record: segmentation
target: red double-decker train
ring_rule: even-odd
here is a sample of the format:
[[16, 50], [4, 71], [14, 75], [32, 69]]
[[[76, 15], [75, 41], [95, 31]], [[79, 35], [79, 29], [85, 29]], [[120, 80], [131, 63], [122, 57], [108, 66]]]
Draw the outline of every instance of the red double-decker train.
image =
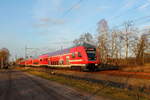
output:
[[35, 59], [29, 58], [31, 59], [22, 60], [19, 64], [19, 65], [28, 66], [43, 66], [52, 67], [65, 68], [63, 67], [74, 68], [85, 69], [92, 70], [92, 71], [96, 69], [100, 63], [99, 57], [97, 55], [96, 48], [93, 46], [76, 46], [74, 47], [58, 51], [45, 54], [39, 56], [39, 57]]

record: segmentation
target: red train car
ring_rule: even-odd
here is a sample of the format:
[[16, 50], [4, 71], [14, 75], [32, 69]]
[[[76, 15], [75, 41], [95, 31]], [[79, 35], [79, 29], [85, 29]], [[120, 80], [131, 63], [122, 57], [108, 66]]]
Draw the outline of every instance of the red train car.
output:
[[21, 60], [21, 61], [17, 63], [17, 64], [21, 66], [25, 66], [25, 60]]
[[100, 64], [100, 60], [98, 59], [99, 57], [97, 55], [96, 48], [92, 46], [77, 46], [75, 47], [74, 47], [58, 51], [45, 54], [42, 55], [35, 59], [30, 59], [26, 60], [26, 61], [25, 65], [27, 66], [32, 65], [41, 66], [58, 67], [68, 67], [75, 68], [73, 67], [78, 68], [85, 69], [94, 70], [96, 69], [98, 64]]
[[26, 60], [25, 61], [25, 66], [32, 66], [33, 62], [32, 64], [32, 59], [31, 58]]
[[38, 59], [33, 59], [32, 62], [32, 66], [39, 66], [39, 59], [37, 58]]
[[49, 55], [45, 54], [43, 55], [42, 55], [38, 57], [39, 61], [39, 66], [47, 66], [48, 64], [48, 56]]

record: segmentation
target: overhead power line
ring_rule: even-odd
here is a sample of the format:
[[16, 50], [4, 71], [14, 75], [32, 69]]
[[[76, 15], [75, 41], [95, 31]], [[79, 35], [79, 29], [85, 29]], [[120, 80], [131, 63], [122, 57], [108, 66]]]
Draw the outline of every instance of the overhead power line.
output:
[[121, 18], [120, 17], [125, 15], [122, 14], [127, 14], [124, 12], [129, 12], [134, 10], [138, 8], [139, 8], [140, 5], [138, 5], [134, 7], [126, 10], [117, 15], [110, 19], [112, 20], [117, 18]]
[[[144, 20], [149, 21], [150, 21], [150, 16], [144, 16], [142, 17], [136, 18], [133, 20], [129, 20], [132, 22], [136, 24], [137, 24], [139, 21], [141, 25], [143, 21], [144, 22], [146, 21]], [[116, 26], [114, 27], [117, 28], [124, 26], [124, 23], [121, 24]]]
[[64, 13], [63, 17], [64, 17], [69, 13], [80, 4], [83, 0], [79, 0], [78, 2], [71, 7]]

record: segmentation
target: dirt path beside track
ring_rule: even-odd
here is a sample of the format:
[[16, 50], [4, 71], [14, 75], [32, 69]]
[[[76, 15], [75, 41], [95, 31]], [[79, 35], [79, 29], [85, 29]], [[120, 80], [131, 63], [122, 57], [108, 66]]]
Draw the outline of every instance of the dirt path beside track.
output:
[[[27, 74], [23, 72], [14, 70], [4, 70], [0, 72], [0, 100], [89, 100], [88, 97], [90, 97], [90, 94], [84, 93], [71, 88], [57, 83], [56, 82], [52, 82], [48, 80], [43, 79], [32, 75]], [[89, 99], [92, 100], [108, 100], [101, 97], [93, 97]]]

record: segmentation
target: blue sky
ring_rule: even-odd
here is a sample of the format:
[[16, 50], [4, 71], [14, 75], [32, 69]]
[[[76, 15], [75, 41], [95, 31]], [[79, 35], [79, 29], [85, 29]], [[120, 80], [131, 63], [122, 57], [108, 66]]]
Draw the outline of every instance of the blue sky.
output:
[[85, 32], [89, 32], [95, 35], [97, 34], [96, 30], [98, 21], [99, 21], [103, 18], [107, 20], [110, 28], [121, 24], [125, 21], [130, 20], [134, 20], [138, 18], [144, 17], [144, 19], [140, 21], [134, 23], [139, 27], [149, 27], [150, 23], [148, 22], [150, 18], [147, 21], [144, 16], [150, 16], [149, 9], [150, 11], [150, 0], [83, 0], [79, 3], [77, 3], [81, 0], [0, 0], [0, 48], [5, 47], [9, 49], [13, 58], [16, 54], [19, 57], [24, 56], [24, 49], [26, 44], [29, 47], [45, 49], [49, 48], [54, 50], [59, 49], [61, 46], [66, 47], [71, 46], [70, 42], [76, 38], [78, 38], [81, 34]]

